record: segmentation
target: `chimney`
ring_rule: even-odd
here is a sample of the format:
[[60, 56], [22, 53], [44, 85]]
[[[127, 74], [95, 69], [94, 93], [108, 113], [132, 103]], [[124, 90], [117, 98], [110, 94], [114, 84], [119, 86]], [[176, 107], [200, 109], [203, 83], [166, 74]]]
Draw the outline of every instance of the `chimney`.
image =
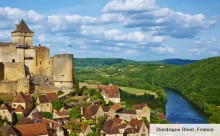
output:
[[19, 25], [17, 24], [15, 24], [15, 30], [18, 30]]

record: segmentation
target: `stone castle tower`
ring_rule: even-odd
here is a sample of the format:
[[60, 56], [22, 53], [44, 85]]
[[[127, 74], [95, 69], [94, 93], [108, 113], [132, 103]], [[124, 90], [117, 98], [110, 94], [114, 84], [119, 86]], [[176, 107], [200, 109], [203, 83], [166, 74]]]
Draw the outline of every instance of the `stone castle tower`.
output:
[[15, 26], [15, 31], [11, 32], [12, 42], [0, 42], [0, 93], [10, 93], [15, 91], [19, 92], [21, 91], [25, 93], [42, 92], [53, 91], [61, 89], [73, 89], [73, 54], [60, 54], [53, 57], [50, 56], [50, 49], [47, 47], [39, 45], [40, 46], [33, 46], [33, 40], [34, 32], [30, 30], [26, 24], [23, 19], [19, 24]]

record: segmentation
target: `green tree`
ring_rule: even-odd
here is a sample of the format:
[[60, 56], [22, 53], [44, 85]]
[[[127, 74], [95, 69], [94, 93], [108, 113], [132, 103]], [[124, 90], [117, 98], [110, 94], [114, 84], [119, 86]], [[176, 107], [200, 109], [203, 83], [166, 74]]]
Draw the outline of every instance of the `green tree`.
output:
[[4, 102], [1, 98], [0, 100], [0, 104], [1, 106]]
[[60, 111], [60, 109], [64, 106], [62, 102], [58, 100], [56, 101], [54, 101], [52, 102], [52, 106], [55, 110]]
[[75, 107], [71, 108], [70, 112], [69, 110], [70, 116], [70, 118], [79, 118], [81, 116], [80, 109], [78, 107]]
[[75, 85], [75, 89], [76, 95], [79, 95], [80, 91], [79, 85], [79, 81], [76, 79]]
[[51, 120], [53, 119], [53, 114], [49, 112], [43, 112], [43, 116], [48, 119], [52, 119]]
[[216, 115], [211, 115], [208, 119], [208, 123], [220, 123], [220, 115], [214, 114]]

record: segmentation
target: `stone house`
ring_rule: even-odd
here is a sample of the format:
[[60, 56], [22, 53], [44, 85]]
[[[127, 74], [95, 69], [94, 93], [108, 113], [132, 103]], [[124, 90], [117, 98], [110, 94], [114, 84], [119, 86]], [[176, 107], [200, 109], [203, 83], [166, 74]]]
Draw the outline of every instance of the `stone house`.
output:
[[56, 92], [49, 92], [51, 93], [47, 93], [43, 95], [38, 96], [37, 101], [38, 106], [37, 104], [37, 109], [38, 111], [47, 112], [53, 112], [53, 110], [52, 103], [50, 102], [56, 101], [58, 100], [58, 96], [57, 96]]
[[0, 110], [0, 114], [1, 118], [6, 120], [10, 122], [12, 122], [14, 114], [14, 112], [12, 108], [6, 103], [4, 103], [3, 105], [2, 103]]
[[103, 123], [101, 131], [101, 135], [104, 136], [123, 136], [123, 132], [122, 134], [119, 129], [118, 124], [111, 119], [107, 118]]
[[97, 86], [97, 88], [103, 97], [106, 102], [109, 103], [109, 101], [116, 103], [120, 103], [120, 92], [118, 87], [116, 86], [109, 86], [103, 85], [101, 86]]
[[2, 136], [18, 136], [17, 132], [13, 129], [14, 128], [6, 123], [4, 125], [0, 127], [0, 131], [2, 132]]
[[132, 135], [141, 136], [149, 136], [148, 132], [148, 128], [146, 124], [146, 123], [141, 120], [135, 119], [131, 119], [131, 121], [129, 123], [130, 127], [129, 127], [125, 130], [125, 134], [127, 134], [129, 136], [134, 136]]
[[52, 105], [48, 99], [46, 95], [42, 95], [38, 97], [37, 100], [37, 104], [38, 104], [36, 108], [37, 108], [38, 111], [47, 112], [52, 112], [53, 108], [52, 109]]
[[108, 115], [107, 116], [109, 115], [109, 110], [112, 108], [108, 106], [101, 106], [102, 110], [104, 111], [104, 115]]
[[105, 114], [101, 106], [94, 104], [95, 105], [87, 106], [82, 106], [81, 109], [81, 115], [86, 119], [95, 119], [99, 117], [100, 116], [104, 116]]
[[[15, 98], [12, 102], [12, 108], [16, 109], [17, 108], [22, 109], [17, 106], [21, 105], [19, 106], [23, 107], [24, 111], [24, 115], [26, 115], [32, 110], [33, 106], [33, 100], [31, 96], [29, 95], [24, 94], [23, 92], [19, 92]], [[20, 110], [19, 112], [21, 112]]]
[[128, 121], [129, 121], [134, 118], [135, 120], [137, 118], [136, 111], [132, 110], [123, 109], [121, 110], [116, 111], [115, 116], [116, 116], [121, 119]]
[[142, 117], [146, 117], [147, 121], [150, 122], [150, 108], [145, 104], [138, 104], [134, 105], [134, 107], [137, 115], [137, 119], [142, 119]]

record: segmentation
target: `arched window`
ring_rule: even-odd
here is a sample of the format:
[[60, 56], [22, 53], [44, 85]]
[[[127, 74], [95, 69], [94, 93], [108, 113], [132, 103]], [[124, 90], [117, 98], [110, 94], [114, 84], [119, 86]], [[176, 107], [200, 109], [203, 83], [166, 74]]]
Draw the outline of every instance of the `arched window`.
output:
[[13, 59], [12, 62], [15, 62], [15, 59]]

